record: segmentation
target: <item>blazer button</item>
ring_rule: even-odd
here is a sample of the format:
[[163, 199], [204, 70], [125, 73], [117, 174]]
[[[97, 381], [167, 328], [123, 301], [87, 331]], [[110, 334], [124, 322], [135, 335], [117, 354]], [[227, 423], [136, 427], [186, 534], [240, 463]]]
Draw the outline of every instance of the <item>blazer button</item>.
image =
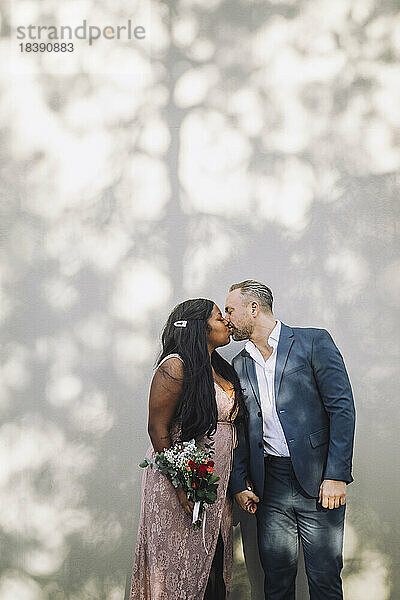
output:
[[258, 413], [258, 417], [262, 417], [262, 413], [260, 410]]
[[259, 449], [260, 447], [261, 449], [263, 445], [260, 441], [258, 444]]

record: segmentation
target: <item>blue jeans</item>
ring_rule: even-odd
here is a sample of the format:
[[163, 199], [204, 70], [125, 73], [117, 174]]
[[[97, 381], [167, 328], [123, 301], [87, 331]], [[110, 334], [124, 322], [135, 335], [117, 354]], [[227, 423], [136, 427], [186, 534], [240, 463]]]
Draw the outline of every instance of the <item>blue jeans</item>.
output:
[[269, 456], [265, 460], [265, 481], [264, 498], [258, 505], [256, 513], [257, 519], [258, 542], [261, 562], [265, 573], [265, 599], [270, 600], [295, 600], [295, 581], [298, 557], [298, 539], [302, 542], [310, 595], [310, 600], [343, 600], [341, 575], [345, 505], [335, 509], [325, 509], [318, 503], [318, 499], [308, 496], [301, 488], [296, 478], [290, 458]]

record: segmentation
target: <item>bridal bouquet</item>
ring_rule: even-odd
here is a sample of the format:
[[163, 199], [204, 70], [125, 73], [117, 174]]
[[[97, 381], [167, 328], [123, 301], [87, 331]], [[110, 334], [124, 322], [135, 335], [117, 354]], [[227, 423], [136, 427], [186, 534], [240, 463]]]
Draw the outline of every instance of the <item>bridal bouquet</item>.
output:
[[217, 500], [218, 476], [213, 475], [214, 462], [211, 458], [214, 453], [213, 448], [214, 442], [205, 445], [205, 450], [198, 448], [193, 438], [190, 442], [176, 443], [170, 448], [156, 454], [154, 459], [145, 458], [139, 466], [143, 468], [155, 466], [162, 474], [170, 476], [172, 484], [176, 488], [181, 487], [186, 493], [189, 499], [195, 503], [193, 514], [193, 529], [199, 529], [202, 523], [202, 516], [206, 508]]

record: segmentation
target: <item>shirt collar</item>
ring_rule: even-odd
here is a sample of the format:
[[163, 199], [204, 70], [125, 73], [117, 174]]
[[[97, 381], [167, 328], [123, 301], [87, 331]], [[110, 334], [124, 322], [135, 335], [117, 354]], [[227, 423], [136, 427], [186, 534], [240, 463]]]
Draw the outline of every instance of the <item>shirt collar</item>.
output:
[[272, 339], [276, 341], [277, 342], [279, 342], [280, 333], [281, 329], [281, 323], [278, 319], [277, 322], [274, 328], [271, 332], [269, 337], [268, 340], [269, 341]]
[[[246, 344], [245, 347], [246, 350], [255, 361], [262, 366], [264, 366], [265, 362], [261, 353], [252, 341], [249, 340]], [[279, 340], [281, 328], [281, 323], [278, 319], [274, 328], [269, 335], [268, 342], [275, 348], [277, 347]]]

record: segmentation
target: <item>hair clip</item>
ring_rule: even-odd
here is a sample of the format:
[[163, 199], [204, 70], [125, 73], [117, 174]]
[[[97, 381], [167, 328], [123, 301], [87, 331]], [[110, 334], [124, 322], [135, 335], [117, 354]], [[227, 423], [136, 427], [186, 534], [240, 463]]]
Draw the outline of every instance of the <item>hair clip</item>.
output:
[[174, 322], [174, 326], [179, 327], [186, 327], [187, 325], [187, 320], [182, 320]]

